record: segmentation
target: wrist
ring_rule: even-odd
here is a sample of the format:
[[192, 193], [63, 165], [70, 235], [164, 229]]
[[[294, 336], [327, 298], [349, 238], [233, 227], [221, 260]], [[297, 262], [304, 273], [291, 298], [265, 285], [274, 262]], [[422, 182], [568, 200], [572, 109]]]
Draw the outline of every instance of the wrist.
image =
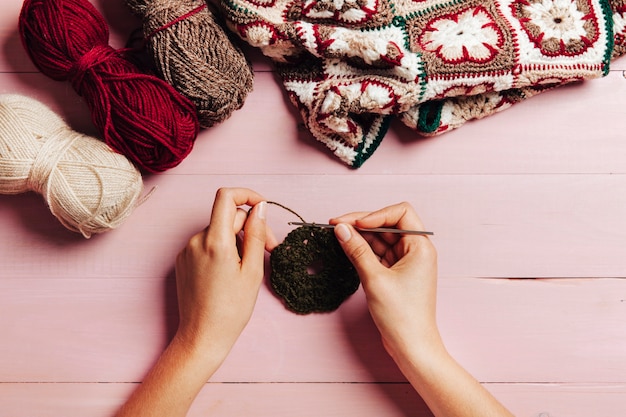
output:
[[383, 340], [386, 349], [403, 373], [409, 369], [421, 368], [433, 362], [437, 359], [447, 355], [447, 351], [437, 328], [435, 328], [428, 332], [412, 333], [410, 338], [394, 338], [393, 344], [387, 340]]
[[220, 344], [216, 343], [206, 336], [195, 333], [184, 333], [178, 330], [167, 349], [172, 351], [183, 360], [197, 365], [199, 369], [205, 369], [209, 376], [219, 368], [229, 353], [229, 349], [221, 346]]

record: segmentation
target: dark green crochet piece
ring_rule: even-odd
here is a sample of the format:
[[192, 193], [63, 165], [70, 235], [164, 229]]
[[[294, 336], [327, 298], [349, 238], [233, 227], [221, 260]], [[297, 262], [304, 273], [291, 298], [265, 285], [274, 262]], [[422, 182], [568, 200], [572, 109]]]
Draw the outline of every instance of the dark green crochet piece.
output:
[[341, 248], [332, 230], [313, 227], [300, 227], [290, 232], [283, 242], [272, 251], [270, 258], [271, 269], [270, 282], [276, 294], [282, 299], [289, 310], [299, 314], [308, 314], [314, 312], [327, 312], [334, 311], [351, 295], [358, 289], [360, 281], [355, 269]]

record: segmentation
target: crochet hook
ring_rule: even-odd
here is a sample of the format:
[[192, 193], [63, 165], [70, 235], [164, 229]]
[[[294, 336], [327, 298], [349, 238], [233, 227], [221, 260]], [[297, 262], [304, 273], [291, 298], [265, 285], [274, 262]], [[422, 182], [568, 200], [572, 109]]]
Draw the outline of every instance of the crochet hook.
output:
[[[425, 231], [409, 230], [390, 228], [361, 228], [355, 227], [356, 230], [364, 232], [392, 233], [397, 233], [411, 235], [434, 235], [434, 232]], [[330, 228], [334, 229], [335, 225], [319, 223], [297, 222], [288, 222], [289, 225], [325, 228]]]

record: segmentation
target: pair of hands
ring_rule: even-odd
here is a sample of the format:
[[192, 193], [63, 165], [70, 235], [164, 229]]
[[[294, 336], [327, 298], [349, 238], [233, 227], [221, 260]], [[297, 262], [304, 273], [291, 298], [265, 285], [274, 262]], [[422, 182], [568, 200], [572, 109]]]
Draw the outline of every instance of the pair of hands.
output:
[[[177, 337], [197, 346], [207, 346], [225, 358], [251, 317], [264, 274], [264, 252], [272, 250], [278, 243], [266, 223], [266, 203], [262, 196], [251, 190], [239, 188], [224, 188], [217, 191], [209, 226], [191, 238], [176, 260], [176, 270], [180, 320]], [[335, 233], [346, 254], [355, 266], [362, 282], [371, 315], [380, 332], [386, 349], [394, 359], [417, 341], [421, 343], [430, 338], [438, 339], [435, 314], [437, 267], [435, 250], [429, 239], [424, 236], [389, 234], [360, 234], [352, 227], [396, 227], [406, 229], [423, 229], [420, 219], [408, 203], [400, 203], [377, 211], [351, 213], [329, 220], [336, 226]], [[248, 214], [241, 206], [253, 207]]]
[[[117, 417], [145, 415], [154, 416], [185, 416], [198, 393], [224, 360], [251, 317], [264, 274], [264, 252], [276, 247], [276, 241], [265, 220], [266, 204], [262, 196], [249, 189], [221, 189], [217, 192], [209, 227], [192, 237], [176, 259], [176, 267], [180, 321], [177, 333], [143, 381], [119, 411]], [[351, 213], [329, 220], [336, 226], [335, 233], [345, 252], [356, 268], [361, 280], [371, 315], [381, 334], [385, 348], [436, 417], [513, 417], [510, 413], [474, 378], [449, 355], [440, 338], [435, 319], [437, 267], [435, 249], [426, 236], [368, 233], [360, 234], [353, 228], [394, 227], [406, 229], [423, 229], [420, 219], [410, 205], [401, 203], [372, 212]], [[241, 206], [253, 207], [249, 214]]]

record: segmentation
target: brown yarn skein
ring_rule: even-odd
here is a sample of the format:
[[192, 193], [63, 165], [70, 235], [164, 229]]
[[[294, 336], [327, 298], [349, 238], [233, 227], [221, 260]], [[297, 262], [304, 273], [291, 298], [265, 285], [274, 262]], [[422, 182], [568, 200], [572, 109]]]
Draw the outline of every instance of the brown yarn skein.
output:
[[196, 104], [200, 126], [206, 128], [226, 120], [236, 110], [242, 107], [248, 94], [252, 90], [254, 73], [250, 63], [246, 59], [241, 49], [232, 43], [216, 16], [204, 0], [126, 0], [127, 6], [143, 20], [143, 31], [145, 40], [159, 76]]

